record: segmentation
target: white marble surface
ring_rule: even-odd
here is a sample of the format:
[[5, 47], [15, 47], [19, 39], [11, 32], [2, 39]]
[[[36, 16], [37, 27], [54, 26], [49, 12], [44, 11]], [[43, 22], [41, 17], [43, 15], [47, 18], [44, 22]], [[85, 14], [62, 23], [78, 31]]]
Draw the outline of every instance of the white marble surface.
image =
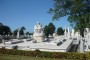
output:
[[[16, 45], [19, 46], [20, 51], [21, 50], [33, 50], [38, 49], [42, 51], [48, 51], [53, 52], [51, 51], [58, 52], [66, 52], [68, 48], [72, 42], [72, 40], [68, 40], [64, 42], [62, 42], [64, 43], [59, 46], [57, 46], [57, 44], [60, 40], [61, 41], [63, 40], [61, 39], [62, 40], [58, 39], [54, 41], [53, 39], [51, 42], [44, 42], [38, 43], [34, 43], [31, 41], [26, 41], [26, 39], [23, 39], [24, 42], [15, 44], [7, 44], [9, 45], [5, 44], [5, 46], [2, 42], [0, 45], [0, 47], [6, 47], [7, 49], [11, 49], [11, 47]], [[55, 41], [56, 41], [56, 42], [55, 43]]]

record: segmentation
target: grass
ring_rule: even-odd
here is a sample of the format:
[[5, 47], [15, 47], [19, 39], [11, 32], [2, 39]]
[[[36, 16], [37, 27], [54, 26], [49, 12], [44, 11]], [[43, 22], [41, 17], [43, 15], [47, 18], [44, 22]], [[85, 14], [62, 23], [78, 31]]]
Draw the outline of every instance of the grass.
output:
[[0, 55], [0, 60], [71, 60], [69, 59], [60, 59], [50, 58], [46, 58], [34, 57], [25, 56], [13, 55], [1, 54]]

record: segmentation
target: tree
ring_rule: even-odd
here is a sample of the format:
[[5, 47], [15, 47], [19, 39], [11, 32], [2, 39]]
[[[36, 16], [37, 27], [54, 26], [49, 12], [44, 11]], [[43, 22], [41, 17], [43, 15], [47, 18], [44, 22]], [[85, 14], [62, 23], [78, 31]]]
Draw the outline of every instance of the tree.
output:
[[3, 35], [3, 25], [4, 24], [0, 23], [0, 35]]
[[26, 30], [26, 28], [25, 27], [21, 27], [20, 31], [20, 35], [24, 35], [24, 30]]
[[28, 32], [26, 32], [26, 35], [30, 35], [30, 33]]
[[24, 33], [28, 36], [29, 34], [29, 36], [34, 34], [29, 32], [28, 32]]
[[44, 27], [44, 32], [46, 37], [48, 38], [49, 34], [49, 29], [47, 25]]
[[[20, 35], [24, 35], [24, 30], [26, 30], [25, 27], [21, 27], [20, 31], [19, 32]], [[17, 29], [13, 31], [14, 36], [17, 36], [18, 29]]]
[[89, 29], [90, 27], [90, 0], [53, 0], [54, 2], [54, 8], [50, 8], [49, 13], [53, 14], [53, 20], [57, 20], [62, 17], [67, 16], [68, 16], [68, 20], [71, 24], [72, 25], [76, 28], [75, 29], [79, 30], [81, 35], [82, 35], [83, 38], [84, 36], [84, 28], [88, 27]]
[[3, 26], [2, 22], [1, 24], [0, 22], [0, 26]]
[[53, 35], [53, 34], [55, 31], [55, 25], [52, 24], [54, 23], [49, 23], [48, 27], [49, 29], [49, 34], [52, 35]]
[[17, 29], [13, 31], [13, 35], [16, 36], [17, 36], [18, 29]]
[[10, 37], [12, 34], [13, 36], [13, 32], [9, 32]]
[[2, 24], [1, 22], [0, 25], [0, 35], [8, 35], [11, 31], [10, 27]]
[[60, 35], [64, 35], [64, 29], [63, 31], [62, 27], [59, 27], [57, 30], [57, 34]]
[[3, 33], [4, 35], [8, 35], [11, 31], [11, 29], [7, 26], [3, 26]]
[[48, 38], [49, 34], [52, 35], [53, 35], [53, 34], [55, 31], [55, 25], [54, 27], [53, 23], [50, 23], [44, 27], [44, 32], [46, 37], [47, 36]]

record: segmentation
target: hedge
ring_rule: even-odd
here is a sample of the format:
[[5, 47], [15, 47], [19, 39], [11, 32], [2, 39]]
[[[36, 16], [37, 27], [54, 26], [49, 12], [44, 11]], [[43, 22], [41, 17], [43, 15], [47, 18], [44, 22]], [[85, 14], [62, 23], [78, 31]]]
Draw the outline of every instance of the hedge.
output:
[[26, 51], [22, 50], [10, 49], [0, 48], [0, 53], [3, 54], [17, 55], [25, 56], [38, 57], [52, 58], [64, 59], [68, 59], [79, 60], [83, 60], [90, 59], [90, 52], [85, 53], [81, 53], [71, 52], [45, 52], [37, 50], [33, 51]]

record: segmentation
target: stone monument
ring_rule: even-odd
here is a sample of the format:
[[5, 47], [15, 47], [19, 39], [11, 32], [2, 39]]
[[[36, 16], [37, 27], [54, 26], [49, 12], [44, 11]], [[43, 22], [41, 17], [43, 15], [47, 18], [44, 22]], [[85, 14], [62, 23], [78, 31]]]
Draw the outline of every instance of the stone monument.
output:
[[43, 42], [44, 40], [45, 35], [43, 31], [42, 24], [40, 23], [36, 23], [38, 24], [34, 26], [34, 28], [33, 39], [37, 41], [35, 42]]
[[54, 39], [56, 36], [57, 38], [57, 33], [56, 32], [54, 33], [53, 34]]
[[68, 26], [68, 31], [67, 36], [68, 34], [68, 39], [70, 39], [70, 30]]
[[75, 36], [75, 30], [73, 28], [71, 32], [71, 37], [74, 38]]
[[17, 37], [18, 38], [20, 38], [20, 28], [18, 28]]
[[68, 26], [67, 30], [65, 27], [64, 32], [64, 34], [67, 39], [71, 38], [70, 37], [70, 30]]
[[3, 38], [2, 42], [5, 46], [5, 40]]
[[65, 27], [64, 34], [66, 38], [67, 35], [67, 29]]
[[89, 50], [90, 48], [90, 32], [89, 28], [84, 29], [86, 30], [85, 35], [85, 39], [86, 37], [85, 41], [86, 49], [84, 50]]

